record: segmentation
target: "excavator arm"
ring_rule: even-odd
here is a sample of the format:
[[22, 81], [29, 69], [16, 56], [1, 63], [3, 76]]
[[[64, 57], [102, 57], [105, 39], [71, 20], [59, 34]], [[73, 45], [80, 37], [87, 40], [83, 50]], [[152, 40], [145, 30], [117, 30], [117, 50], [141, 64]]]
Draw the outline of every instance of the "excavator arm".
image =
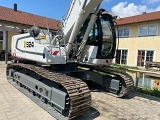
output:
[[[62, 27], [64, 37], [63, 40], [64, 40], [63, 42], [67, 43], [66, 47], [65, 47], [67, 55], [69, 55], [70, 52], [72, 48], [72, 44], [74, 41], [80, 29], [84, 22], [90, 14], [91, 13], [92, 13], [96, 14], [102, 1], [103, 0], [73, 0], [71, 3], [71, 4], [66, 17], [64, 22], [63, 23], [63, 29]], [[92, 18], [93, 20], [97, 17], [95, 16], [96, 17]]]

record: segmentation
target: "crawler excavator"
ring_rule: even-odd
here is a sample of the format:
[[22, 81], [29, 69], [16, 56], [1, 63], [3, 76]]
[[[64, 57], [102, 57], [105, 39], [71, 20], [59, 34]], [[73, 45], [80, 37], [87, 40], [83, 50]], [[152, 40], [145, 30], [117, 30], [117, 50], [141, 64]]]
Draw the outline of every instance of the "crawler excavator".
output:
[[102, 0], [72, 0], [65, 18], [59, 23], [59, 27], [55, 34], [51, 34], [50, 30], [44, 30], [34, 26], [26, 33], [18, 35], [12, 36], [11, 52], [16, 61], [7, 65], [7, 70], [6, 72], [8, 81], [27, 96], [44, 109], [57, 119], [62, 120], [73, 119], [87, 111], [91, 105], [91, 90], [96, 89], [106, 91], [117, 97], [122, 97], [130, 94], [133, 90], [133, 80], [128, 74], [119, 72], [112, 69], [109, 66], [114, 58], [116, 49], [116, 31], [114, 23], [116, 17], [103, 9], [99, 9]]

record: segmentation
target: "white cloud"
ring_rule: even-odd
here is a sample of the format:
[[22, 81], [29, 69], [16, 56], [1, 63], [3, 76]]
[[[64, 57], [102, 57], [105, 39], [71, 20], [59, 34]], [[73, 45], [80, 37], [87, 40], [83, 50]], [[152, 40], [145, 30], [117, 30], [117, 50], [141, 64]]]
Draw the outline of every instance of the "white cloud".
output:
[[125, 17], [137, 15], [144, 13], [142, 12], [148, 12], [146, 13], [156, 11], [160, 10], [160, 6], [158, 6], [158, 7], [154, 9], [150, 9], [145, 5], [136, 5], [133, 3], [128, 4], [127, 2], [121, 2], [115, 6], [113, 6], [111, 10], [114, 14], [119, 15], [117, 16], [121, 18]]
[[160, 5], [154, 10], [156, 11], [160, 11]]
[[143, 0], [142, 3], [152, 4], [155, 3], [159, 2], [160, 0]]

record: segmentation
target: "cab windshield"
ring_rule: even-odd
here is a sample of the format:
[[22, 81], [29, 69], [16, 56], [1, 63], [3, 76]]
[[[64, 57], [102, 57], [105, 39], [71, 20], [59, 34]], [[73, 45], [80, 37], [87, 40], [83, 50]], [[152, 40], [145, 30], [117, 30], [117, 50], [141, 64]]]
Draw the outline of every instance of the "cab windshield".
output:
[[109, 57], [113, 55], [115, 50], [115, 43], [114, 34], [114, 30], [111, 22], [106, 19], [107, 20], [105, 20], [101, 18], [102, 33], [103, 34], [102, 41], [101, 56], [102, 57]]
[[[97, 55], [97, 59], [106, 59], [113, 58], [115, 53], [116, 43], [116, 38], [115, 34], [114, 25], [112, 21], [112, 18], [107, 15], [101, 16], [100, 14], [97, 19], [95, 24], [93, 25], [88, 37], [86, 44], [86, 45], [97, 46], [98, 48]], [[80, 30], [79, 34], [77, 36], [77, 42], [81, 42], [84, 36], [84, 34], [86, 30], [90, 19], [88, 18], [84, 23]]]

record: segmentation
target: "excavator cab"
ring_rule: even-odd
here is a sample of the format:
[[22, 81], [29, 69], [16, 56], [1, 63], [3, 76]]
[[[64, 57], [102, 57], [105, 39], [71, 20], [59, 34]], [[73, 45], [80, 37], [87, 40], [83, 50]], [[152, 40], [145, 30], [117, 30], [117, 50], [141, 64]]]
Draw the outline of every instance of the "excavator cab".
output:
[[[101, 64], [111, 63], [113, 58], [114, 58], [116, 47], [116, 32], [114, 24], [114, 19], [116, 19], [117, 18], [104, 10], [99, 10], [99, 14], [98, 12], [97, 17], [95, 24], [91, 27], [93, 28], [91, 29], [87, 40], [86, 45], [82, 54], [82, 62], [89, 63], [98, 64], [103, 63]], [[89, 16], [84, 23], [81, 29], [80, 30], [81, 35], [77, 38], [83, 38], [86, 28], [88, 25], [90, 18]], [[78, 39], [79, 41], [82, 39]], [[89, 54], [86, 54], [87, 53]]]

